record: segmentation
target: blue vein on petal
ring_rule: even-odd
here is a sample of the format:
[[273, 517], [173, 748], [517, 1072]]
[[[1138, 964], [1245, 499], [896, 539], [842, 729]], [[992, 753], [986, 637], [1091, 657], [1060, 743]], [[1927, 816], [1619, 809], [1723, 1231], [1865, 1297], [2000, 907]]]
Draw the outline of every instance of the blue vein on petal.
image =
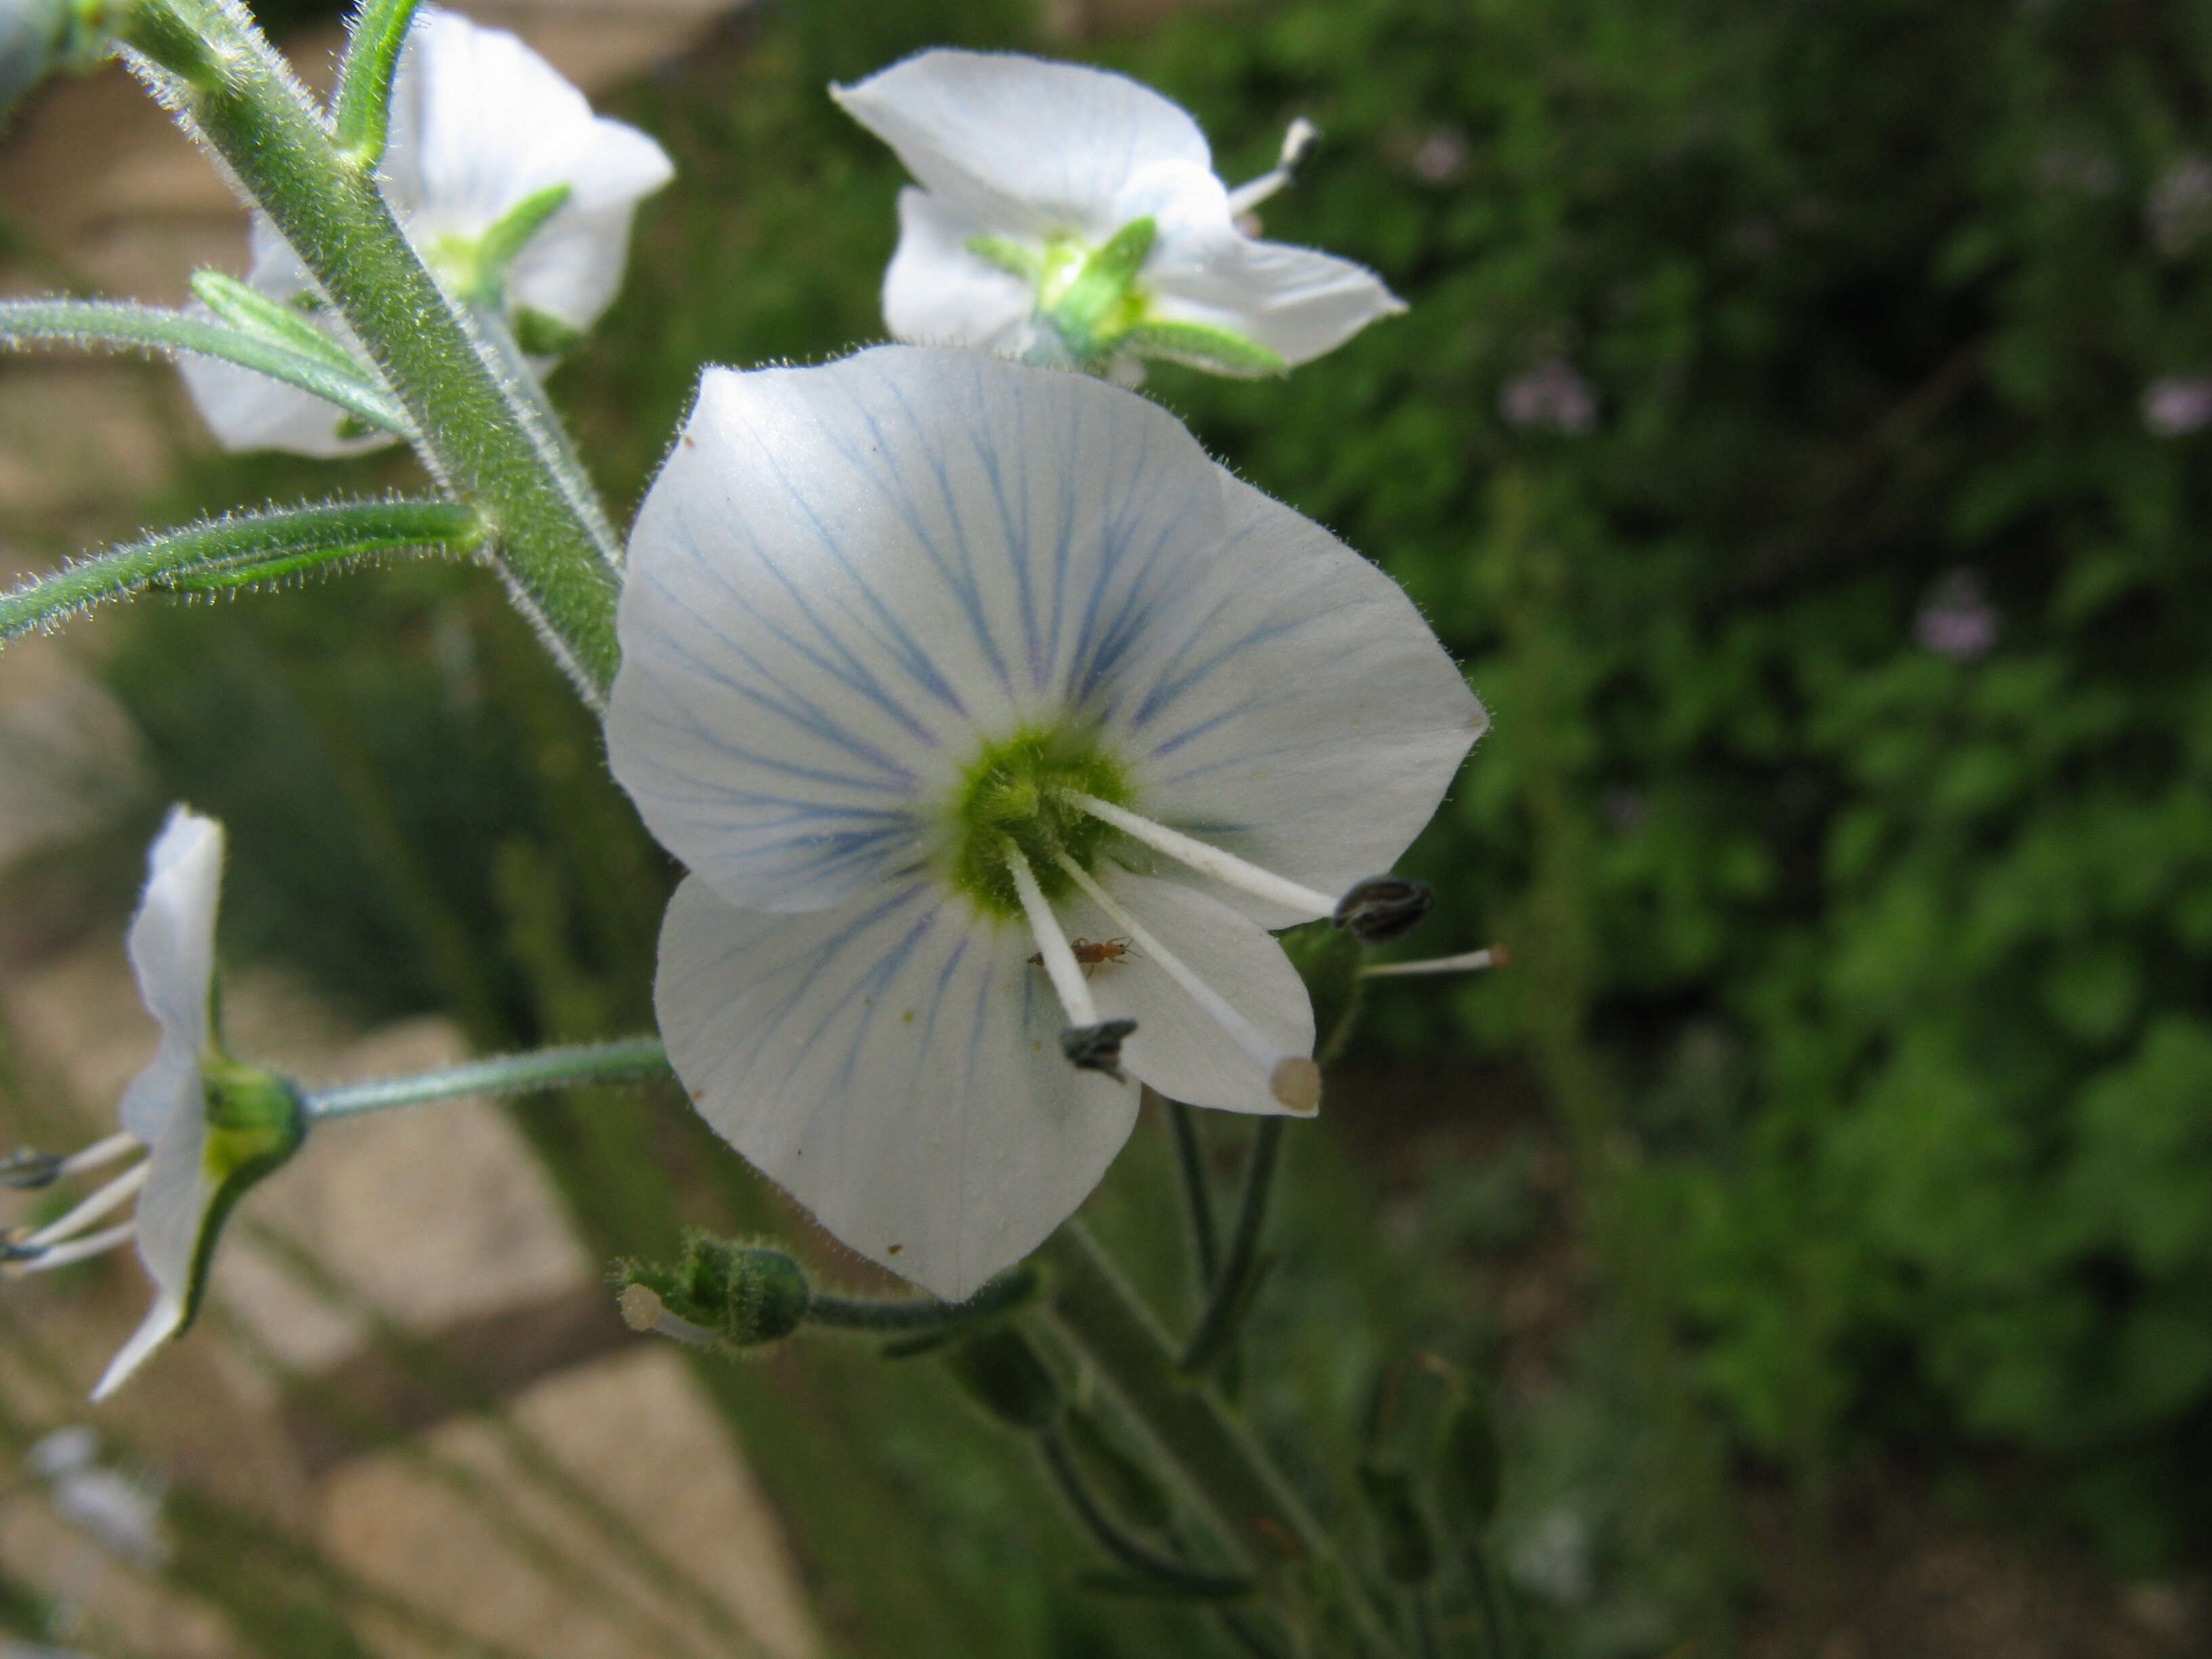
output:
[[[889, 652], [920, 687], [960, 715], [968, 711], [929, 653], [916, 642], [823, 521], [806, 496], [781, 466], [775, 450], [764, 441], [757, 441], [760, 460], [774, 476], [823, 549], [857, 588], [887, 634]], [[867, 472], [867, 464], [825, 430], [821, 435], [826, 446], [859, 471]], [[818, 621], [816, 624], [827, 635], [828, 630]], [[866, 627], [854, 617], [855, 624]]]
[[[697, 674], [824, 743], [874, 765], [898, 783], [886, 787], [914, 787], [915, 780], [908, 769], [854, 733], [805, 698], [783, 684], [784, 702], [722, 670], [681, 637], [673, 627], [658, 629], [658, 642], [689, 663]], [[768, 686], [779, 684], [775, 678], [752, 652], [714, 623], [698, 606], [686, 605], [657, 572], [642, 571], [635, 576], [666, 599], [679, 615], [698, 628]], [[786, 764], [781, 768], [798, 775], [815, 775], [800, 768]], [[716, 744], [732, 754], [744, 754], [724, 740]], [[775, 766], [779, 763], [745, 755], [756, 763]]]
[[[877, 705], [926, 746], [935, 749], [938, 739], [890, 695], [836, 631], [830, 628], [814, 611], [804, 590], [773, 557], [743, 513], [731, 512], [720, 522], [742, 535], [757, 566], [770, 574], [803, 618], [842, 663], [842, 669], [785, 629], [774, 626], [758, 605], [750, 603], [715, 560], [699, 556], [700, 538], [687, 523], [684, 527], [684, 538], [695, 553], [691, 563], [716, 583], [740, 611], [760, 622], [784, 644], [823, 673]], [[942, 687], [935, 666], [915, 652], [925, 690], [932, 680]], [[809, 509], [803, 514], [826, 550], [834, 547], [825, 528]], [[788, 492], [791, 485], [769, 455], [769, 462]], [[851, 619], [866, 634], [866, 623]]]
[[[886, 373], [877, 377], [884, 392], [896, 404], [915, 438], [922, 461], [933, 477], [951, 524], [953, 543], [960, 558], [961, 574], [955, 578], [921, 524], [896, 454], [888, 444], [874, 411], [859, 404], [872, 433], [883, 446], [883, 455], [901, 489], [889, 498], [955, 590], [968, 614], [978, 643], [1001, 688], [1012, 695], [1013, 684], [984, 607], [963, 517], [943, 454], [928, 442], [928, 432], [896, 379]], [[980, 402], [977, 380], [971, 374], [969, 403]], [[983, 411], [977, 410], [976, 424], [982, 424]]]

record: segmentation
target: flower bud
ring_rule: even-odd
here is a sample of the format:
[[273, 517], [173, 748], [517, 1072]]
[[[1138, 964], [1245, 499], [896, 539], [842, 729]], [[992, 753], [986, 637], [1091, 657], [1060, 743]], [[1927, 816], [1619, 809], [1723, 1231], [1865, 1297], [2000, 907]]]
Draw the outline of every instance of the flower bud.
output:
[[1378, 1554], [1384, 1574], [1397, 1584], [1419, 1585], [1430, 1582], [1437, 1570], [1437, 1552], [1432, 1531], [1419, 1500], [1412, 1476], [1405, 1469], [1364, 1462], [1358, 1469], [1358, 1486], [1376, 1530]]
[[1486, 1400], [1473, 1395], [1462, 1401], [1445, 1419], [1437, 1443], [1437, 1474], [1439, 1506], [1448, 1526], [1472, 1541], [1487, 1528], [1498, 1510], [1502, 1479], [1502, 1455], [1492, 1418]]
[[967, 1394], [987, 1413], [1010, 1426], [1028, 1431], [1040, 1430], [1052, 1424], [1060, 1411], [1059, 1387], [1051, 1371], [1024, 1333], [1013, 1325], [1000, 1325], [959, 1340], [945, 1357], [949, 1370]]
[[[635, 1308], [644, 1318], [648, 1304], [628, 1293], [635, 1286], [652, 1292], [666, 1315], [709, 1334], [731, 1347], [742, 1349], [776, 1341], [797, 1328], [805, 1317], [812, 1293], [802, 1269], [788, 1255], [770, 1246], [732, 1242], [696, 1231], [687, 1237], [683, 1261], [674, 1268], [629, 1260], [617, 1263], [614, 1280], [624, 1288], [625, 1317]], [[656, 1320], [647, 1317], [645, 1328], [660, 1328]]]

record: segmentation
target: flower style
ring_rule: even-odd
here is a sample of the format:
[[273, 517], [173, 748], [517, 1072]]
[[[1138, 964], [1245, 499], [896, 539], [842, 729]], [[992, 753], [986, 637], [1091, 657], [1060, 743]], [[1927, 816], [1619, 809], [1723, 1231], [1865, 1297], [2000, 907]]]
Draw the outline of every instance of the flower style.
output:
[[1088, 377], [954, 350], [889, 346], [813, 369], [708, 370], [678, 447], [647, 496], [631, 539], [608, 728], [611, 763], [656, 836], [690, 867], [665, 920], [655, 1000], [674, 1067], [714, 1127], [860, 1253], [949, 1298], [964, 1297], [1042, 1241], [1085, 1197], [1133, 1127], [1140, 1079], [1179, 1101], [1241, 1112], [1311, 1114], [1319, 1102], [1312, 1014], [1302, 981], [1269, 930], [1389, 898], [1407, 884], [1373, 881], [1426, 822], [1486, 716], [1403, 592], [1327, 532], [1214, 465], [1176, 420], [1142, 398]]
[[1234, 191], [1213, 174], [1207, 141], [1188, 113], [1165, 98], [1117, 74], [1019, 56], [939, 50], [921, 53], [833, 94], [853, 117], [890, 145], [919, 183], [900, 195], [901, 239], [884, 283], [888, 328], [901, 340], [970, 346], [1035, 361], [1111, 368], [1127, 379], [1140, 357], [1170, 358], [1235, 376], [1276, 374], [1331, 350], [1370, 321], [1406, 308], [1374, 274], [1348, 260], [1245, 235], [1237, 221], [1285, 182], [1316, 135], [1304, 122], [1295, 125], [1279, 167]]
[[[635, 206], [673, 177], [669, 158], [652, 139], [628, 125], [593, 115], [583, 94], [514, 34], [427, 7], [412, 25], [392, 85], [389, 143], [378, 175], [384, 195], [410, 240], [450, 293], [476, 309], [507, 317], [525, 349], [543, 361], [577, 341], [605, 312], [619, 288]], [[388, 434], [356, 433], [341, 411], [294, 387], [217, 360], [185, 357], [183, 373], [203, 415], [227, 449], [281, 448], [322, 457], [356, 453], [393, 441]], [[273, 223], [256, 214], [249, 285], [261, 295], [316, 318], [323, 305], [313, 279]], [[333, 319], [325, 324], [337, 339], [346, 337]]]
[[[105, 1372], [92, 1396], [102, 1400], [128, 1378], [163, 1340], [180, 1331], [196, 1313], [219, 1226], [246, 1188], [289, 1158], [304, 1136], [305, 1117], [299, 1097], [283, 1081], [222, 1055], [214, 1027], [214, 933], [224, 850], [222, 826], [180, 806], [174, 809], [149, 854], [149, 875], [129, 934], [129, 952], [142, 995], [161, 1030], [157, 1053], [126, 1089], [120, 1105], [121, 1131], [67, 1158], [19, 1154], [4, 1170], [9, 1185], [36, 1186], [117, 1162], [144, 1147], [149, 1154], [50, 1224], [0, 1245], [12, 1273], [36, 1272], [78, 1261], [134, 1239], [156, 1289], [152, 1310]], [[90, 1231], [136, 1194], [134, 1219]]]

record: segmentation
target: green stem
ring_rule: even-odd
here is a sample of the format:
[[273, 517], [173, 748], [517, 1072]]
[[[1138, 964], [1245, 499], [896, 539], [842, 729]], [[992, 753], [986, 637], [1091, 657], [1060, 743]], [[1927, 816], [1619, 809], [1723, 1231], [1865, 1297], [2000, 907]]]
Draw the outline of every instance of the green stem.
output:
[[1212, 1282], [1207, 1304], [1182, 1358], [1182, 1370], [1193, 1375], [1200, 1374], [1228, 1348], [1249, 1305], [1253, 1273], [1268, 1206], [1285, 1121], [1282, 1116], [1267, 1116], [1260, 1121], [1249, 1154], [1234, 1230], [1220, 1271]]
[[426, 1073], [308, 1091], [304, 1098], [307, 1115], [314, 1121], [475, 1095], [513, 1095], [562, 1087], [656, 1079], [671, 1075], [665, 1048], [658, 1038], [647, 1038], [552, 1048], [488, 1059]]
[[1218, 1248], [1209, 1178], [1194, 1109], [1181, 1102], [1165, 1102], [1172, 1134], [1188, 1227], [1201, 1297], [1209, 1294], [1218, 1277]]
[[1103, 1549], [1117, 1562], [1161, 1589], [1179, 1595], [1204, 1599], [1226, 1599], [1249, 1595], [1256, 1586], [1249, 1575], [1212, 1571], [1157, 1552], [1125, 1531], [1091, 1491], [1057, 1424], [1039, 1431], [1035, 1439], [1044, 1463], [1081, 1524]]
[[428, 463], [494, 527], [497, 555], [516, 593], [588, 698], [603, 701], [620, 656], [614, 629], [617, 546], [595, 501], [563, 465], [557, 442], [460, 308], [440, 289], [393, 217], [361, 151], [340, 151], [308, 97], [243, 10], [201, 0], [138, 0], [125, 33], [128, 42], [163, 70], [155, 90], [178, 108], [270, 218], [335, 303], [413, 420]]
[[964, 1302], [946, 1302], [932, 1297], [885, 1300], [814, 1292], [808, 1302], [808, 1322], [845, 1330], [911, 1333], [950, 1328], [1018, 1306], [1035, 1294], [1041, 1276], [1032, 1266], [1026, 1263], [996, 1277]]
[[1396, 1653], [1399, 1645], [1344, 1566], [1333, 1544], [1297, 1494], [1211, 1391], [1186, 1377], [1166, 1330], [1079, 1220], [1062, 1224], [1036, 1255], [1051, 1273], [1047, 1306], [1058, 1328], [1099, 1372], [1240, 1557], [1263, 1571], [1297, 1566], [1337, 1595], [1366, 1650], [1382, 1655]]

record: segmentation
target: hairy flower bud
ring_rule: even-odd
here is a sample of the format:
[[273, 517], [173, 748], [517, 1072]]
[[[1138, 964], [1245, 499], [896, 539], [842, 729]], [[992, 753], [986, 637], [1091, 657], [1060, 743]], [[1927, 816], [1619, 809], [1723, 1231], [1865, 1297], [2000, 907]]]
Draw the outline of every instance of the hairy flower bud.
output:
[[[625, 1289], [624, 1310], [644, 1304], [628, 1297], [629, 1288], [641, 1287], [653, 1293], [667, 1313], [733, 1348], [748, 1348], [779, 1340], [798, 1328], [805, 1318], [812, 1293], [802, 1269], [788, 1255], [769, 1246], [732, 1242], [696, 1231], [687, 1237], [684, 1257], [674, 1268], [628, 1259], [617, 1264], [613, 1279]], [[654, 1321], [647, 1319], [642, 1328], [657, 1328]]]

